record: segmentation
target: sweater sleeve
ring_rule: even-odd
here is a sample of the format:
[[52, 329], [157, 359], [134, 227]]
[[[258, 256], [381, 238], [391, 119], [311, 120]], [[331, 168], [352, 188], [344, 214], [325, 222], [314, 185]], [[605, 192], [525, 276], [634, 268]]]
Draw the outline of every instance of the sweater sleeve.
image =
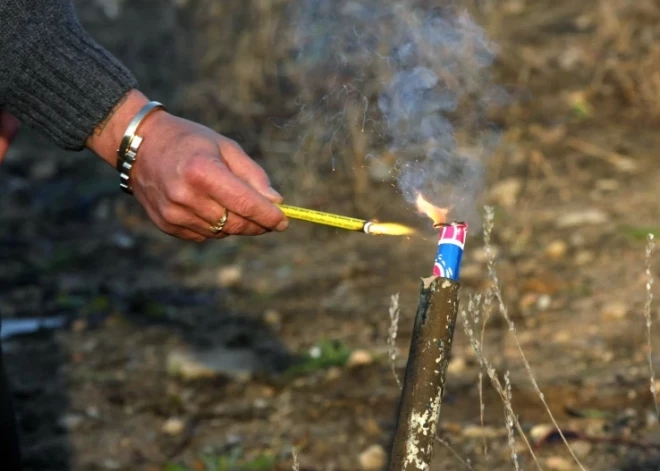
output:
[[0, 106], [16, 116], [20, 121], [44, 135], [58, 146], [70, 150], [81, 150], [95, 128], [127, 92], [137, 87], [137, 80], [117, 59], [95, 42], [79, 23], [71, 0], [0, 0]]

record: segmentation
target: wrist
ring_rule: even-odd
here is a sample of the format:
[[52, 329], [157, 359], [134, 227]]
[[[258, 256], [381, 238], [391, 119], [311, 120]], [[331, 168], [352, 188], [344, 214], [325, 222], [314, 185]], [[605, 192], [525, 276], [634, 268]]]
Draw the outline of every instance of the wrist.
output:
[[122, 98], [95, 129], [91, 136], [86, 140], [86, 147], [96, 154], [110, 165], [116, 168], [117, 160], [117, 151], [120, 145], [125, 132], [129, 124], [133, 118], [140, 110], [145, 105], [149, 102], [148, 98], [138, 90], [131, 90]]

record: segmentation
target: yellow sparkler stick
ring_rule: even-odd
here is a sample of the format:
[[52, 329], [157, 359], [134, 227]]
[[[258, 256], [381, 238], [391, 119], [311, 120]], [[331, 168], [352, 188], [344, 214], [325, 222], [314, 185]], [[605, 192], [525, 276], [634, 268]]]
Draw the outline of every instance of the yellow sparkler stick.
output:
[[302, 220], [313, 223], [331, 226], [353, 231], [363, 231], [365, 224], [369, 221], [314, 210], [286, 205], [278, 205], [284, 214], [289, 218]]
[[358, 219], [335, 214], [286, 205], [278, 205], [285, 215], [290, 218], [339, 228], [352, 231], [357, 231], [375, 235], [408, 235], [414, 233], [414, 229], [408, 227], [403, 225], [392, 223], [379, 223], [367, 220]]

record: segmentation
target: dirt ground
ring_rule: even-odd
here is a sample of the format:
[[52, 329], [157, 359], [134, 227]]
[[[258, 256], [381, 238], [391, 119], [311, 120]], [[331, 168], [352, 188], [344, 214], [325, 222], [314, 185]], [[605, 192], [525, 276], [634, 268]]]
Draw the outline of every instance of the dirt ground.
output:
[[[296, 66], [275, 59], [268, 33], [283, 26], [266, 12], [288, 2], [182, 1], [127, 2], [82, 0], [75, 2], [89, 31], [134, 70], [148, 94], [236, 139], [267, 168], [288, 199], [321, 209], [416, 224], [424, 235], [407, 238], [372, 237], [293, 222], [287, 233], [201, 244], [182, 243], [156, 231], [134, 200], [118, 192], [115, 172], [89, 155], [59, 152], [28, 131], [23, 134], [0, 171], [0, 310], [5, 320], [62, 316], [64, 327], [6, 339], [3, 343], [17, 405], [27, 471], [158, 470], [288, 470], [295, 446], [301, 470], [380, 470], [393, 433], [399, 390], [387, 358], [390, 295], [400, 292], [397, 373], [404, 370], [421, 277], [428, 275], [435, 250], [434, 234], [389, 185], [360, 170], [353, 175], [284, 162], [300, 143], [276, 133], [271, 117], [291, 117], [297, 105], [291, 83], [281, 78]], [[522, 346], [546, 401], [585, 470], [660, 470], [660, 425], [650, 387], [646, 317], [645, 236], [660, 229], [660, 169], [654, 153], [660, 143], [660, 63], [655, 63], [660, 9], [654, 1], [510, 1], [469, 4], [475, 19], [499, 45], [494, 77], [520, 98], [494, 115], [504, 134], [488, 166], [488, 185], [481, 201], [496, 208], [492, 241], [502, 291]], [[484, 424], [480, 420], [479, 364], [461, 327], [457, 328], [433, 469], [514, 469], [500, 397], [485, 379], [483, 388]], [[510, 371], [514, 409], [542, 470], [581, 469], [551, 429], [551, 420], [524, 368], [513, 337], [496, 311], [485, 329], [484, 351], [501, 376]], [[463, 265], [461, 304], [490, 285], [481, 234], [469, 238]], [[514, 446], [521, 470], [538, 467], [518, 434]], [[657, 323], [652, 323], [652, 361], [660, 362]], [[651, 260], [651, 275], [659, 275], [659, 261]], [[654, 303], [650, 315], [655, 322], [659, 313]]]

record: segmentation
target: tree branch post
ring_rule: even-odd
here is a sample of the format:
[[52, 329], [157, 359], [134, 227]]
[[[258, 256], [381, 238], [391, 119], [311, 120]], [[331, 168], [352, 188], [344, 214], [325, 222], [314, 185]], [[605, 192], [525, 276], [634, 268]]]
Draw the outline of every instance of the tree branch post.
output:
[[391, 452], [389, 471], [425, 471], [429, 470], [436, 438], [436, 433], [445, 385], [447, 367], [449, 362], [458, 310], [460, 285], [456, 280], [434, 276], [422, 280], [418, 306], [414, 326], [402, 394], [399, 406], [398, 421]]

